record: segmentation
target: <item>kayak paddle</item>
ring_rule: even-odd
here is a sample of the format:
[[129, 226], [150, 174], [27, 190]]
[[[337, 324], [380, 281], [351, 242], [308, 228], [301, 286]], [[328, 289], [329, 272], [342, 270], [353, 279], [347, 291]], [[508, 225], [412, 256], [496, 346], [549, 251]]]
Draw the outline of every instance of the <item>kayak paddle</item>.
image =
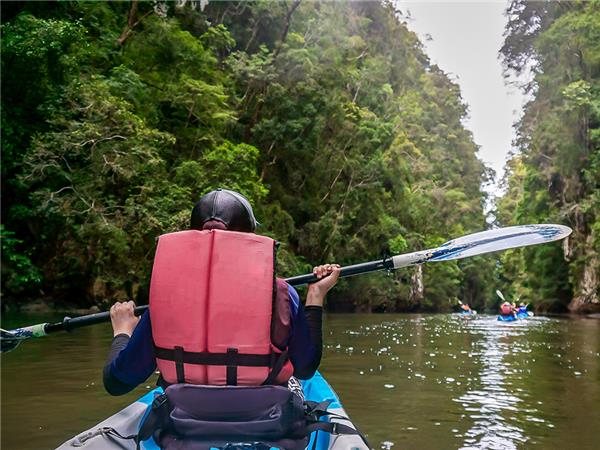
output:
[[501, 291], [497, 290], [496, 289], [496, 293], [503, 302], [506, 302], [506, 300]]
[[[389, 257], [378, 260], [347, 266], [341, 269], [341, 278], [366, 273], [385, 270], [390, 271], [409, 266], [431, 262], [455, 260], [473, 256], [515, 248], [546, 243], [562, 239], [568, 236], [573, 231], [568, 227], [563, 225], [545, 224], [536, 224], [498, 228], [467, 235], [447, 242], [436, 248]], [[85, 326], [110, 321], [110, 312], [102, 312], [94, 314], [73, 318], [66, 317], [62, 322], [52, 323], [44, 323], [7, 331], [2, 329], [0, 335], [1, 352], [11, 351], [19, 345], [23, 340], [33, 337], [41, 337], [62, 330], [68, 331]], [[292, 286], [306, 285], [317, 281], [316, 276], [312, 273], [292, 277], [285, 280]], [[149, 306], [135, 307], [135, 315], [141, 315]], [[498, 295], [504, 298], [498, 290]]]

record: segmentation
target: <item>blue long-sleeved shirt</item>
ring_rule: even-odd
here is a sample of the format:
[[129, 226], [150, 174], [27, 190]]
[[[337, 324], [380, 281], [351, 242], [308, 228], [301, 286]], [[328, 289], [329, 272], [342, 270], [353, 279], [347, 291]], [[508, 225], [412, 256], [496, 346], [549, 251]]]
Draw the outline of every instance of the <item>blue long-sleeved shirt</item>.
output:
[[[150, 377], [157, 367], [154, 354], [151, 323], [149, 314], [146, 310], [130, 338], [124, 334], [116, 336], [113, 340], [110, 355], [104, 370], [104, 384], [108, 392], [114, 395], [120, 395], [130, 391]], [[291, 331], [288, 343], [288, 351], [289, 357], [294, 367], [294, 376], [303, 379], [310, 378], [316, 370], [320, 362], [322, 351], [322, 335], [321, 322], [322, 308], [311, 306], [305, 309], [299, 299], [298, 293], [292, 286], [288, 286], [288, 290], [291, 304]]]

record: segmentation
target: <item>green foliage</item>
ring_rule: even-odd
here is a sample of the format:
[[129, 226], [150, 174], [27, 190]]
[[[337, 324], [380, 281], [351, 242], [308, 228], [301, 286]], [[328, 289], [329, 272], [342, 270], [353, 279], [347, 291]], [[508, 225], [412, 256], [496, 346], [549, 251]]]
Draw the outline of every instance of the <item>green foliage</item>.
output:
[[67, 68], [73, 69], [76, 61], [73, 52], [81, 51], [77, 48], [84, 44], [85, 29], [81, 24], [63, 20], [49, 20], [39, 19], [27, 13], [23, 13], [7, 24], [2, 26], [2, 48], [3, 58], [16, 65], [33, 73], [37, 77], [56, 77], [61, 78], [61, 72]]
[[402, 235], [397, 235], [397, 236], [389, 240], [388, 241], [388, 245], [390, 249], [391, 252], [395, 255], [397, 255], [403, 253], [408, 247], [408, 245], [406, 241]]
[[22, 249], [24, 243], [22, 240], [15, 238], [15, 233], [5, 229], [4, 225], [0, 225], [0, 236], [2, 259], [2, 270], [3, 286], [12, 292], [17, 293], [30, 292], [41, 284], [42, 280], [41, 274], [38, 268], [34, 266], [27, 251]]
[[80, 23], [59, 19], [39, 19], [27, 13], [21, 13], [11, 21], [2, 25], [2, 109], [2, 177], [9, 177], [8, 184], [17, 170], [31, 134], [38, 129], [41, 116], [38, 107], [45, 102], [60, 95], [60, 86], [78, 68], [78, 64], [85, 53], [85, 29]]
[[[131, 277], [137, 267], [146, 262], [142, 258], [153, 241], [153, 237], [172, 226], [168, 221], [157, 221], [151, 205], [155, 197], [173, 193], [173, 189], [161, 181], [167, 174], [162, 156], [175, 142], [170, 135], [148, 127], [144, 121], [131, 112], [131, 104], [110, 94], [110, 84], [102, 77], [94, 76], [66, 87], [64, 102], [69, 109], [60, 104], [60, 114], [52, 113], [52, 131], [34, 137], [25, 161], [25, 169], [20, 181], [29, 188], [31, 201], [39, 221], [56, 226], [43, 229], [44, 237], [62, 241], [64, 245], [54, 250], [55, 264], [47, 278], [59, 283], [65, 272], [70, 272], [70, 281], [88, 287], [87, 291], [95, 295], [105, 294], [105, 284], [116, 290], [129, 283], [139, 284], [140, 280]], [[187, 198], [182, 197], [179, 204], [170, 212], [174, 214], [185, 205]], [[148, 210], [152, 212], [151, 217], [144, 217]]]
[[[203, 14], [186, 6], [169, 8], [168, 17], [158, 17], [148, 5], [140, 3], [139, 22], [121, 44], [117, 43], [127, 25], [127, 4], [77, 2], [43, 9], [43, 16], [36, 17], [37, 6], [27, 5], [3, 27], [3, 92], [26, 92], [29, 86], [36, 86], [22, 108], [21, 98], [3, 96], [3, 169], [10, 167], [3, 220], [19, 240], [31, 243], [31, 262], [43, 272], [43, 286], [50, 294], [94, 301], [109, 297], [143, 296], [151, 266], [155, 236], [188, 226], [190, 208], [200, 195], [217, 186], [238, 190], [251, 199], [262, 225], [258, 231], [280, 240], [279, 273], [294, 275], [328, 260], [346, 264], [437, 245], [455, 236], [484, 228], [482, 182], [488, 177], [471, 136], [461, 125], [466, 113], [457, 85], [427, 60], [415, 35], [400, 22], [392, 5], [386, 2], [320, 3], [303, 2], [290, 16], [289, 4], [264, 2], [210, 2]], [[411, 269], [392, 276], [371, 276], [342, 283], [331, 300], [333, 309], [389, 311], [407, 309], [445, 309], [459, 297], [482, 305], [493, 262], [482, 261], [478, 267], [453, 263], [424, 267], [424, 300], [411, 298]], [[574, 85], [564, 96], [579, 101], [596, 88]]]
[[[424, 281], [425, 289], [425, 296], [423, 302], [423, 308], [430, 311], [449, 309], [448, 305], [455, 305], [460, 296], [460, 289], [464, 276], [457, 262], [452, 261], [442, 264], [434, 264], [425, 271]], [[470, 302], [475, 306], [477, 301]]]

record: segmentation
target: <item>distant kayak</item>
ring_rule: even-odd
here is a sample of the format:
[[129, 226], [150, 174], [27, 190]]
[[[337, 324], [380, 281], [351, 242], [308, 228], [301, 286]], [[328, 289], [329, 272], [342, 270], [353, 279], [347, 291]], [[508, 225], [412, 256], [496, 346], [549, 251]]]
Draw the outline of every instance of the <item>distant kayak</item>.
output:
[[530, 317], [534, 316], [534, 313], [529, 311], [525, 312], [518, 312], [517, 314], [517, 318], [520, 319], [526, 319]]
[[[122, 410], [93, 427], [62, 444], [57, 450], [62, 450], [82, 448], [89, 450], [136, 449], [135, 443], [131, 440], [119, 439], [113, 430], [124, 436], [132, 435], [137, 433], [140, 423], [156, 394], [163, 393], [162, 388], [156, 388]], [[318, 372], [310, 379], [302, 382], [304, 394], [307, 400], [318, 402], [331, 401], [328, 407], [329, 412], [339, 415], [329, 420], [353, 427], [349, 419], [340, 418], [347, 416], [336, 394], [324, 378]], [[333, 435], [323, 432], [313, 432], [307, 449], [324, 450], [345, 450], [349, 449], [364, 450], [369, 449], [358, 435]], [[147, 441], [141, 442], [140, 450], [160, 450], [152, 438]], [[249, 450], [267, 447], [251, 445], [247, 447], [237, 445], [236, 449], [242, 447]]]
[[515, 316], [511, 314], [512, 315], [498, 315], [497, 320], [499, 321], [510, 322], [518, 320]]
[[469, 311], [462, 310], [459, 314], [462, 316], [468, 317], [473, 316], [477, 314], [477, 311], [473, 310], [469, 310]]

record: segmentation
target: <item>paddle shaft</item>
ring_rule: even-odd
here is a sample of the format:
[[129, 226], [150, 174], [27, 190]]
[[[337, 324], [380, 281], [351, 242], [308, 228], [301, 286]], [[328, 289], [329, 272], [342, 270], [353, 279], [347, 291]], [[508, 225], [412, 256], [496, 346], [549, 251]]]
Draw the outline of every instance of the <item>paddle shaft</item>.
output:
[[[110, 321], [110, 312], [102, 312], [73, 318], [67, 317], [61, 322], [51, 323], [45, 323], [17, 329], [9, 332], [26, 337], [41, 337], [53, 333], [61, 331], [71, 331], [77, 328], [106, 322]], [[342, 268], [340, 276], [345, 277], [371, 272], [385, 270], [390, 270], [394, 269], [392, 260], [388, 258], [384, 259], [347, 266]], [[293, 286], [300, 286], [316, 282], [318, 278], [312, 273], [291, 277], [286, 279], [287, 283]], [[135, 316], [141, 316], [148, 309], [148, 305], [135, 307]]]

